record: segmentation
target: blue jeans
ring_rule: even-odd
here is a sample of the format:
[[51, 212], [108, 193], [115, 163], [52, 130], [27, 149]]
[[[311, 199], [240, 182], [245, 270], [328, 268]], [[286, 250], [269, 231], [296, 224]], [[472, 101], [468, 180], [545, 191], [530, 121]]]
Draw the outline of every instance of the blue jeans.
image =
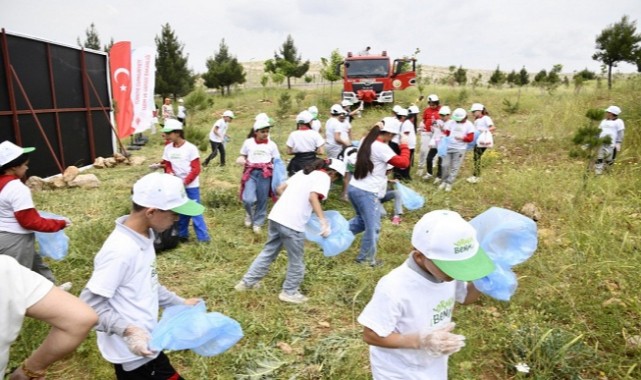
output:
[[394, 203], [394, 216], [403, 214], [402, 201], [402, 199], [399, 191], [397, 190], [387, 190], [387, 191], [384, 197], [380, 199], [380, 202], [383, 203], [388, 202], [386, 201], [394, 200], [393, 205]]
[[[180, 215], [178, 225], [179, 237], [184, 238], [188, 238], [189, 234], [189, 223], [193, 218], [193, 224], [197, 239], [201, 242], [207, 242], [211, 240], [202, 214], [194, 217], [184, 215]], [[186, 188], [186, 193], [189, 199], [193, 200], [201, 204], [200, 199], [199, 187], [193, 188]]]
[[250, 177], [245, 184], [244, 190], [242, 196], [243, 204], [248, 215], [250, 216], [253, 226], [261, 226], [264, 224], [267, 213], [267, 204], [271, 183], [271, 177], [265, 178], [263, 176], [263, 170], [255, 169], [250, 173]]
[[304, 278], [305, 271], [304, 254], [305, 233], [293, 230], [269, 219], [268, 226], [268, 238], [263, 249], [254, 260], [243, 278], [243, 282], [249, 286], [253, 285], [262, 279], [267, 273], [272, 262], [278, 257], [279, 253], [284, 246], [287, 252], [288, 262], [286, 276], [282, 288], [285, 293], [292, 294], [297, 292]]
[[377, 194], [375, 193], [363, 190], [350, 185], [348, 188], [348, 197], [356, 213], [355, 217], [349, 220], [349, 229], [355, 235], [361, 232], [364, 232], [361, 242], [360, 250], [356, 260], [359, 262], [367, 261], [373, 264], [376, 260], [377, 241], [379, 236], [381, 220], [380, 211], [381, 205]]

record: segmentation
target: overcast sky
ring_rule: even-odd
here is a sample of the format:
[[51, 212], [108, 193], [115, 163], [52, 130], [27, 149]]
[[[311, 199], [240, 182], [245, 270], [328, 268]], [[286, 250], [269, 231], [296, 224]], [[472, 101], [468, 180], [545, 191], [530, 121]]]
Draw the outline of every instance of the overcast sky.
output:
[[[418, 48], [422, 52], [417, 56], [421, 64], [446, 67], [452, 65], [473, 69], [495, 69], [498, 64], [502, 71], [520, 70], [523, 65], [530, 72], [549, 69], [555, 64], [563, 64], [563, 73], [587, 68], [598, 73], [599, 63], [590, 59], [595, 50], [595, 37], [607, 26], [619, 21], [624, 14], [632, 20], [641, 20], [641, 0], [451, 0], [447, 1], [413, 0], [182, 0], [129, 1], [123, 0], [2, 0], [0, 26], [6, 30], [76, 46], [76, 38], [85, 39], [85, 31], [93, 21], [103, 45], [109, 41], [131, 40], [133, 47], [155, 46], [154, 37], [159, 36], [162, 24], [169, 23], [189, 56], [189, 67], [198, 72], [204, 72], [206, 59], [213, 55], [223, 37], [232, 53], [241, 61], [262, 61], [271, 57], [290, 33], [302, 58], [317, 62], [337, 48], [343, 54], [371, 46], [373, 51], [387, 50], [393, 57], [410, 55]], [[617, 70], [623, 72], [636, 72], [636, 66], [621, 64]]]

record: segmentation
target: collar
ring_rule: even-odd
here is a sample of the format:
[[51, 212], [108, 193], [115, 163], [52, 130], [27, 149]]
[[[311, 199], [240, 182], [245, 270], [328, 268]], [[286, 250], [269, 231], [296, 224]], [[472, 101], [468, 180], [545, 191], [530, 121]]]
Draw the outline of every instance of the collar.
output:
[[432, 274], [428, 272], [423, 269], [417, 264], [412, 256], [412, 252], [410, 252], [409, 256], [405, 263], [410, 269], [420, 275], [420, 276], [433, 283], [441, 283], [444, 281], [441, 281], [435, 278]]
[[263, 140], [259, 140], [255, 137], [254, 136], [254, 140], [256, 144], [266, 144], [270, 141], [269, 140], [268, 138]]
[[301, 125], [303, 126], [298, 127], [298, 130], [311, 130], [311, 128], [305, 125]]
[[180, 147], [184, 145], [186, 141], [187, 140], [183, 140], [179, 143], [172, 143], [173, 147], [179, 148]]
[[153, 245], [154, 235], [155, 237], [153, 230], [151, 229], [148, 230], [149, 237], [146, 237], [128, 227], [124, 224], [129, 216], [128, 214], [117, 219], [115, 223], [118, 230], [122, 233], [126, 235], [134, 241], [139, 247], [142, 250], [148, 249], [150, 245]]

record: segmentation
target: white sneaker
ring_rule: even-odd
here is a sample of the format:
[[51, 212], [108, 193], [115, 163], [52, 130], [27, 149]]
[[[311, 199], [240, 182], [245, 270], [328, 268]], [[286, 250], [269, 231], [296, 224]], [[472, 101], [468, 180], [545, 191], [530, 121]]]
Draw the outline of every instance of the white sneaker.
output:
[[250, 227], [252, 226], [252, 221], [250, 215], [246, 213], [245, 216], [244, 223], [245, 227], [249, 228]]
[[259, 226], [253, 226], [253, 232], [256, 234], [260, 234], [261, 232], [261, 227]]
[[480, 178], [475, 176], [471, 176], [466, 179], [468, 183], [472, 183], [474, 184], [479, 182], [480, 180]]
[[440, 178], [436, 177], [434, 180], [434, 184], [438, 184], [443, 180]]
[[453, 187], [449, 184], [446, 184], [445, 188], [445, 192], [451, 192], [452, 188]]
[[427, 173], [422, 177], [424, 180], [428, 180], [433, 177], [431, 174]]
[[442, 182], [438, 187], [439, 190], [442, 190], [446, 188], [447, 184], [444, 182]]
[[281, 301], [286, 302], [297, 304], [300, 304], [308, 301], [310, 299], [299, 292], [298, 291], [292, 294], [287, 293], [283, 291], [278, 296]]
[[260, 288], [260, 282], [255, 282], [257, 283], [250, 285], [248, 285], [242, 280], [234, 286], [234, 289], [237, 291], [241, 291], [254, 290]]
[[58, 286], [58, 288], [66, 292], [69, 292], [71, 289], [73, 285], [71, 282], [66, 282]]

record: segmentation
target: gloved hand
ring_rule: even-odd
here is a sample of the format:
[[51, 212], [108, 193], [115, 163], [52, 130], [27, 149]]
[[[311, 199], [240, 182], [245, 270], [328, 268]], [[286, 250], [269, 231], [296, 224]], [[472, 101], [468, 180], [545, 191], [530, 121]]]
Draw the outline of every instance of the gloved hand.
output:
[[615, 146], [616, 151], [619, 152], [621, 151], [621, 143], [616, 143]]
[[463, 347], [465, 346], [465, 336], [450, 333], [455, 327], [455, 322], [449, 322], [449, 323], [440, 328], [425, 333], [421, 333], [420, 338], [420, 348], [426, 351], [431, 356], [436, 357], [444, 355], [448, 355], [459, 351]]
[[320, 235], [323, 237], [328, 237], [331, 233], [331, 228], [327, 220], [328, 219], [320, 219], [321, 226], [321, 230]]
[[144, 329], [140, 327], [133, 325], [129, 325], [124, 332], [123, 338], [129, 349], [133, 353], [140, 356], [152, 356], [153, 352], [149, 348], [149, 341], [152, 339], [148, 332]]

